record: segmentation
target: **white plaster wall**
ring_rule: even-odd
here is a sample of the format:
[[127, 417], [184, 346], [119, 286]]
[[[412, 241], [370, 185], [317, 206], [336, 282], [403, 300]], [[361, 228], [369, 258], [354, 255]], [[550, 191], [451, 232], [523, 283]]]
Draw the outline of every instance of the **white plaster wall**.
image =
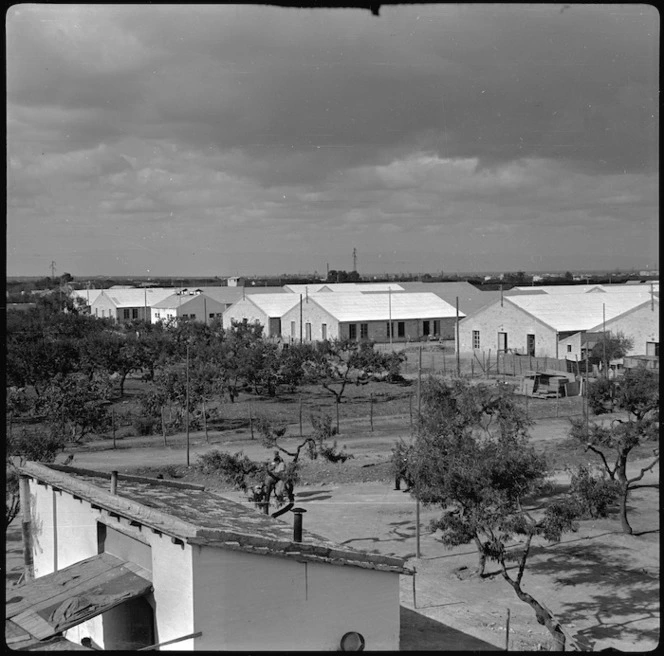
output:
[[[559, 358], [574, 361], [578, 358], [579, 361], [583, 360], [581, 349], [582, 336], [586, 333], [582, 332], [579, 332], [559, 340]], [[571, 346], [571, 351], [567, 350], [568, 345]]]
[[[327, 324], [327, 339], [330, 340], [339, 338], [339, 322], [331, 315], [314, 302], [303, 299], [302, 306], [302, 333], [303, 341], [306, 341], [306, 323], [309, 322], [312, 326], [312, 341], [322, 341], [322, 323]], [[299, 342], [300, 336], [300, 303], [283, 315], [281, 323], [281, 336], [283, 341], [288, 341]], [[291, 333], [291, 322], [295, 322], [295, 336], [293, 337]]]
[[35, 578], [40, 577], [55, 571], [54, 545], [53, 494], [52, 487], [37, 484], [36, 479], [29, 479], [30, 501], [31, 531], [34, 569]]
[[240, 322], [246, 319], [249, 323], [258, 322], [263, 326], [263, 335], [267, 334], [269, 319], [265, 313], [255, 306], [252, 302], [247, 299], [241, 299], [235, 303], [229, 308], [223, 312], [222, 323], [223, 328], [229, 329], [233, 320]]
[[[540, 357], [556, 357], [556, 331], [505, 300], [502, 307], [499, 301], [481, 310], [476, 314], [460, 320], [459, 330], [460, 342], [460, 353], [472, 353], [473, 349], [472, 333], [475, 329], [480, 331], [480, 347], [478, 352], [491, 350], [495, 354], [498, 344], [498, 332], [507, 332], [508, 349], [518, 349], [519, 353], [527, 354], [527, 334], [535, 334], [535, 356]], [[564, 357], [563, 353], [559, 350], [559, 357]]]
[[[117, 318], [117, 308], [107, 296], [102, 293], [97, 298], [91, 305], [91, 312], [92, 316], [96, 316], [99, 318], [109, 318], [107, 317]], [[102, 310], [104, 310], [104, 315], [102, 315]]]
[[[614, 334], [621, 332], [633, 340], [633, 346], [627, 355], [641, 355], [646, 354], [646, 342], [659, 342], [659, 303], [655, 302], [653, 311], [650, 303], [621, 318], [621, 316], [611, 321], [606, 321], [606, 329]], [[600, 326], [597, 330], [602, 330]]]
[[[151, 541], [152, 551], [152, 574], [155, 615], [155, 632], [157, 642], [163, 642], [195, 632], [199, 627], [194, 627], [192, 547], [188, 545], [181, 546], [172, 543], [169, 536], [152, 534], [150, 529], [143, 528], [144, 532], [149, 531], [152, 535]], [[194, 650], [194, 640], [190, 639], [160, 648], [162, 650]]]
[[194, 552], [194, 607], [196, 628], [204, 633], [196, 642], [196, 650], [286, 650], [337, 651], [342, 634], [356, 630], [365, 637], [367, 650], [398, 650], [400, 625], [399, 608], [399, 575], [354, 567], [297, 562], [296, 560], [199, 546]]
[[182, 316], [182, 314], [196, 314], [196, 322], [205, 323], [211, 323], [215, 318], [209, 319], [209, 314], [223, 314], [226, 305], [208, 297], [204, 298], [200, 296], [182, 296], [182, 306], [175, 305], [173, 308], [151, 308], [151, 323], [164, 322], [168, 320], [169, 316], [176, 317]]

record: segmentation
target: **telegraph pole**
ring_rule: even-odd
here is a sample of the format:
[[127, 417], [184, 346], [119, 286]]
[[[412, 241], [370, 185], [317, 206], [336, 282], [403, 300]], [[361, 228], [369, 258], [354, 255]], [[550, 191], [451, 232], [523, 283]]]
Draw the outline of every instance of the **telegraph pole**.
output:
[[186, 350], [186, 463], [188, 468], [190, 465], [190, 435], [189, 412], [189, 343], [187, 343]]
[[353, 248], [353, 271], [356, 272], [357, 270], [357, 259], [356, 248]]

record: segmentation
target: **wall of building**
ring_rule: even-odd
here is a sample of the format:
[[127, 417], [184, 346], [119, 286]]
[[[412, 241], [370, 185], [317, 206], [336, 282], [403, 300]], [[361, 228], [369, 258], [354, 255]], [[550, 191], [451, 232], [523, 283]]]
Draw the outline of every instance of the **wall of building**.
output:
[[[641, 355], [646, 354], [646, 342], [659, 342], [659, 303], [655, 301], [653, 310], [650, 303], [643, 306], [628, 314], [606, 322], [606, 330], [614, 334], [621, 332], [626, 336], [633, 340], [633, 344], [632, 348], [626, 355]], [[601, 326], [596, 329], [601, 331]]]
[[204, 633], [196, 642], [196, 650], [236, 650], [281, 651], [291, 650], [338, 651], [341, 637], [348, 631], [357, 631], [364, 636], [367, 650], [398, 651], [400, 626], [399, 575], [348, 566], [298, 562], [291, 559], [197, 546], [194, 555], [194, 611], [196, 618], [196, 629]]
[[230, 328], [233, 320], [240, 322], [246, 319], [250, 323], [259, 322], [264, 328], [263, 333], [265, 337], [269, 322], [267, 315], [263, 312], [253, 303], [247, 299], [241, 299], [235, 303], [229, 308], [223, 312], [222, 323], [224, 329]]
[[[335, 318], [313, 301], [307, 301], [303, 298], [302, 307], [302, 338], [306, 342], [306, 324], [311, 323], [311, 333], [312, 341], [322, 341], [322, 324], [327, 325], [327, 339], [330, 340], [339, 338], [339, 323]], [[299, 342], [300, 338], [300, 303], [283, 315], [281, 323], [281, 337], [284, 342]], [[292, 331], [293, 325], [295, 329], [294, 335]]]
[[[219, 315], [220, 318], [226, 308], [225, 304], [220, 303], [212, 298], [200, 296], [182, 296], [182, 305], [169, 308], [151, 308], [151, 320], [153, 324], [159, 321], [166, 321], [170, 318], [176, 318], [186, 314], [190, 317], [194, 313], [196, 322], [205, 323], [211, 323]], [[213, 314], [211, 319], [209, 314]]]
[[[388, 343], [390, 339], [387, 330], [387, 320], [372, 321], [364, 322], [359, 321], [347, 322], [340, 322], [316, 303], [304, 301], [302, 305], [302, 332], [303, 340], [307, 341], [306, 323], [311, 323], [311, 341], [319, 341], [323, 339], [322, 332], [322, 323], [327, 325], [327, 339], [349, 339], [349, 324], [356, 324], [356, 336], [360, 338], [360, 323], [368, 323], [368, 340], [379, 343]], [[282, 316], [281, 329], [281, 336], [284, 341], [300, 341], [300, 308], [299, 304]], [[404, 337], [398, 337], [398, 321], [393, 319], [394, 331], [392, 342], [404, 342], [420, 340], [423, 336], [423, 319], [418, 319], [404, 320]], [[454, 329], [456, 320], [452, 318], [440, 319], [440, 336], [444, 339], [454, 339]], [[433, 335], [433, 324], [434, 318], [430, 318], [430, 334]], [[291, 331], [293, 324], [295, 329], [295, 336]]]
[[561, 351], [558, 356], [556, 351], [557, 339], [555, 330], [513, 305], [506, 299], [502, 306], [499, 301], [460, 321], [459, 331], [460, 339], [460, 353], [470, 353], [474, 350], [473, 339], [473, 331], [480, 331], [480, 345], [478, 350], [488, 352], [489, 348], [494, 354], [498, 347], [498, 332], [507, 332], [507, 349], [516, 349], [520, 353], [527, 354], [527, 334], [535, 334], [535, 357], [565, 357]]
[[97, 298], [91, 305], [91, 315], [100, 318], [106, 318], [110, 317], [116, 319], [117, 317], [117, 309], [115, 305], [106, 295], [102, 293]]
[[577, 360], [582, 361], [585, 357], [585, 352], [582, 353], [581, 346], [583, 337], [586, 332], [578, 332], [566, 337], [561, 337], [559, 340], [559, 358], [575, 361]]

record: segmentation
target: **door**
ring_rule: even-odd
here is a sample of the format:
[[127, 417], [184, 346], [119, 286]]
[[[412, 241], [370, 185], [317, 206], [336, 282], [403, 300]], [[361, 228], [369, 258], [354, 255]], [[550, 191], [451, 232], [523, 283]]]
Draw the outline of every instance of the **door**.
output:
[[527, 334], [527, 338], [526, 351], [527, 355], [534, 357], [535, 355], [535, 334]]
[[508, 347], [507, 344], [507, 333], [505, 332], [498, 332], [498, 345], [497, 347], [499, 351], [501, 351], [506, 352]]
[[311, 341], [312, 332], [312, 328], [311, 323], [306, 323], [305, 326], [305, 338], [307, 341]]

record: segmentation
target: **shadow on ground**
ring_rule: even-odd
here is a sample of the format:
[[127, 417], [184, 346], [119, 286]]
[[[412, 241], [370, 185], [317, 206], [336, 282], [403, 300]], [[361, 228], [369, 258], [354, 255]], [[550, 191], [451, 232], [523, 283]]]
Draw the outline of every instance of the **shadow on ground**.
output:
[[[601, 544], [589, 541], [584, 544], [560, 544], [550, 550], [547, 559], [528, 565], [530, 572], [551, 576], [556, 584], [568, 587], [583, 585], [595, 586], [596, 592], [585, 601], [562, 602], [558, 617], [565, 623], [571, 623], [594, 617], [595, 624], [578, 632], [578, 636], [593, 641], [611, 639], [625, 640], [646, 638], [659, 641], [659, 629], [645, 630], [639, 621], [659, 618], [659, 600], [660, 588], [658, 575], [643, 568], [636, 569], [630, 566], [629, 555]], [[619, 617], [624, 617], [626, 621], [620, 622]], [[604, 618], [611, 618], [610, 625]]]
[[415, 610], [410, 609], [400, 606], [400, 651], [503, 651], [501, 648], [460, 631], [419, 613]]

